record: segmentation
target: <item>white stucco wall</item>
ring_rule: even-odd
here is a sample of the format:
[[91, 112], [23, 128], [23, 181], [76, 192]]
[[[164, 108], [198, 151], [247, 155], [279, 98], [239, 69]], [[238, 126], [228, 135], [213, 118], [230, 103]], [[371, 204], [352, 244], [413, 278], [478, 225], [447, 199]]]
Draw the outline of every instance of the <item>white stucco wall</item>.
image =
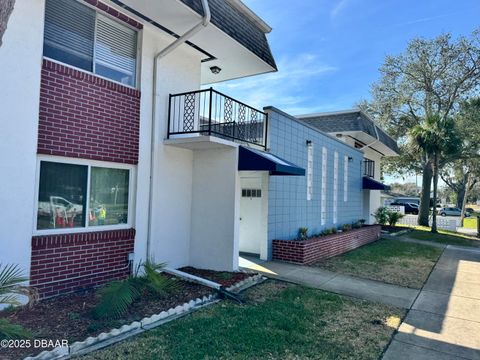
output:
[[35, 184], [37, 135], [38, 125], [40, 79], [42, 57], [44, 0], [21, 0], [16, 3], [3, 38], [3, 44], [0, 48], [0, 108], [1, 135], [0, 148], [0, 171], [2, 178], [0, 189], [0, 241], [0, 263], [17, 263], [27, 275], [30, 269], [30, 254], [33, 225], [33, 207], [37, 205], [34, 198]]
[[190, 262], [192, 266], [217, 270], [236, 270], [238, 266], [238, 256], [240, 196], [240, 180], [238, 170], [238, 147], [231, 148], [218, 148], [206, 150], [197, 150], [194, 154], [192, 208], [192, 215], [190, 257]]
[[[200, 54], [187, 46], [182, 46], [158, 61], [157, 102], [157, 115], [154, 133], [154, 165], [152, 198], [153, 202], [151, 232], [151, 256], [158, 262], [166, 262], [171, 267], [181, 267], [189, 264], [192, 182], [193, 151], [165, 145], [163, 141], [167, 134], [168, 94], [200, 89]], [[174, 40], [150, 25], [145, 25], [142, 38], [141, 101], [140, 139], [137, 190], [136, 228], [135, 255], [136, 261], [145, 260], [148, 228], [149, 180], [151, 144], [153, 56]]]

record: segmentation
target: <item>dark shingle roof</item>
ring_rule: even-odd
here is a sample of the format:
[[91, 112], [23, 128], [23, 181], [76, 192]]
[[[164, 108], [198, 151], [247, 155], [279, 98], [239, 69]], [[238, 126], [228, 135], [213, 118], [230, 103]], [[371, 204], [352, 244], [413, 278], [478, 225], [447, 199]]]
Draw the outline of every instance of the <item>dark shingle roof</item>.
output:
[[[269, 46], [265, 33], [255, 23], [239, 10], [233, 6], [226, 0], [209, 0], [209, 4], [211, 13], [211, 23], [230, 36], [275, 69], [277, 69], [277, 67]], [[203, 16], [203, 8], [200, 0], [180, 0], [185, 4], [191, 8], [196, 12]]]
[[358, 110], [352, 110], [354, 111], [335, 113], [330, 113], [301, 117], [300, 120], [325, 132], [330, 133], [349, 131], [361, 131], [375, 138], [377, 137], [375, 127], [377, 128], [378, 135], [380, 142], [384, 144], [392, 150], [399, 154], [399, 149], [396, 141], [387, 134], [368, 117], [362, 112]]

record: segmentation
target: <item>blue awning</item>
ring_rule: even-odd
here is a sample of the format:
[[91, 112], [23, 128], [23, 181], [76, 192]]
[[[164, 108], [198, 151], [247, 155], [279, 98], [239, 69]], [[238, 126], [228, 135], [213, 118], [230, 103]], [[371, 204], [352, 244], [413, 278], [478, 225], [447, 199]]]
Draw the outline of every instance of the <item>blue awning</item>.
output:
[[238, 170], [243, 171], [269, 171], [270, 175], [284, 175], [304, 176], [306, 170], [292, 163], [270, 153], [264, 152], [256, 149], [239, 146], [239, 155]]
[[390, 188], [389, 186], [375, 180], [373, 178], [364, 176], [363, 179], [363, 189], [374, 190], [389, 190]]

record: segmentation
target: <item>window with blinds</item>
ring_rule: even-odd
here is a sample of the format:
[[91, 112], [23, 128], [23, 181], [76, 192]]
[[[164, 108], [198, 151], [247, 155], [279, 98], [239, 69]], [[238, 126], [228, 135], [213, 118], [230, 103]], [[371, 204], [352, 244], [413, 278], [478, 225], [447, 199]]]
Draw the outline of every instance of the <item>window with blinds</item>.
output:
[[97, 12], [75, 0], [46, 0], [44, 43], [44, 56], [48, 57], [85, 70], [94, 72], [99, 75], [130, 86], [135, 86], [137, 47], [137, 32], [130, 28]]

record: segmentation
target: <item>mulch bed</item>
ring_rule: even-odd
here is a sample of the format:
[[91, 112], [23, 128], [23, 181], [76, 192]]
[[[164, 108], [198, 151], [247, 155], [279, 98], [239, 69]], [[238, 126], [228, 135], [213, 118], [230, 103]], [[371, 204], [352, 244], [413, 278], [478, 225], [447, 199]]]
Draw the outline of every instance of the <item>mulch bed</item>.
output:
[[225, 287], [228, 287], [245, 279], [253, 275], [249, 274], [240, 272], [231, 272], [208, 270], [198, 269], [191, 267], [184, 267], [178, 270], [204, 278], [209, 280], [215, 282], [219, 283]]
[[382, 225], [381, 228], [382, 231], [386, 231], [391, 234], [394, 233], [400, 232], [400, 231], [408, 229], [405, 227], [401, 227], [385, 225]]
[[[212, 289], [201, 285], [180, 280], [179, 285], [172, 293], [162, 296], [147, 294], [133, 304], [121, 319], [113, 320], [97, 320], [92, 317], [92, 310], [98, 301], [94, 290], [90, 290], [61, 296], [41, 301], [31, 309], [24, 307], [8, 310], [0, 311], [0, 318], [6, 318], [12, 323], [21, 325], [32, 332], [34, 339], [41, 339], [58, 340], [67, 339], [71, 345], [74, 341], [82, 341], [91, 336], [96, 336], [102, 332], [109, 331], [114, 328], [148, 317], [189, 301], [212, 293]], [[187, 267], [180, 270], [218, 282], [227, 287], [250, 276], [242, 273], [219, 272], [207, 270], [199, 270], [191, 267]], [[50, 348], [31, 349], [0, 349], [0, 359], [22, 359], [27, 356], [35, 355]]]

